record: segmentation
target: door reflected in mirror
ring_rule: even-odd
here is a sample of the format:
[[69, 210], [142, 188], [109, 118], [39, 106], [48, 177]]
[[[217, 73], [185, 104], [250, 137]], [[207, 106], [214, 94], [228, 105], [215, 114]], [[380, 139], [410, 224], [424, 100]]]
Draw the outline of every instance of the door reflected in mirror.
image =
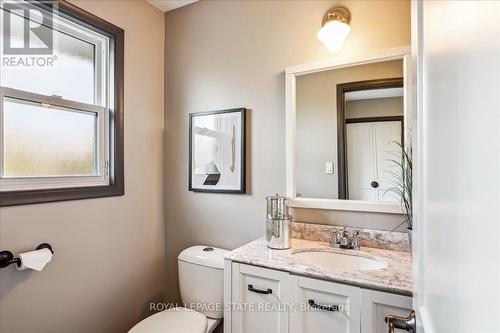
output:
[[401, 169], [398, 163], [401, 159], [405, 125], [404, 113], [403, 60], [395, 60], [330, 70], [298, 76], [296, 82], [296, 197], [308, 198], [358, 200], [376, 202], [399, 202], [397, 196], [390, 190], [401, 175]]

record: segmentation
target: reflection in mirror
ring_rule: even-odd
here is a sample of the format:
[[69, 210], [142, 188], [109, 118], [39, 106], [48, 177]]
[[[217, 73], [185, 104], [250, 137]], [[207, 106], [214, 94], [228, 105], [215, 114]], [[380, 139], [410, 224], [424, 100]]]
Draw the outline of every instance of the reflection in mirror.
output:
[[401, 177], [401, 170], [395, 161], [401, 160], [401, 147], [404, 137], [403, 68], [402, 59], [330, 70], [298, 76], [296, 82], [296, 196], [306, 198], [359, 200], [375, 202], [395, 202], [399, 201], [390, 190], [397, 177]]
[[[365, 90], [356, 90], [344, 93], [345, 119], [345, 157], [342, 177], [348, 181], [344, 185], [345, 193], [340, 194], [342, 199], [393, 202], [399, 202], [389, 190], [395, 182], [397, 177], [401, 177], [401, 170], [394, 161], [401, 158], [401, 145], [403, 141], [403, 87], [392, 88]], [[376, 80], [369, 83], [380, 86], [385, 84], [402, 85], [402, 78], [392, 80]], [[352, 89], [367, 83], [367, 81], [350, 84]]]

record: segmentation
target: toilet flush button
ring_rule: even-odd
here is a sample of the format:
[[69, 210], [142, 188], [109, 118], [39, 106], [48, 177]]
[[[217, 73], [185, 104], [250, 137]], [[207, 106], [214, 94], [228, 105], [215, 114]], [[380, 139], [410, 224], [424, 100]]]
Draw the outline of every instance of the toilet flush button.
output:
[[215, 249], [211, 247], [206, 247], [202, 250], [206, 252], [212, 251]]

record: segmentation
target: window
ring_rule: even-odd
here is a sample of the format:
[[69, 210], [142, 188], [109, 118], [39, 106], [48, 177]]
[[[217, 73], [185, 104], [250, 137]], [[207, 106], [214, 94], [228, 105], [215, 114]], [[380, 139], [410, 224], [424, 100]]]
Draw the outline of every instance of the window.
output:
[[64, 1], [0, 1], [2, 47], [0, 77], [0, 206], [120, 195], [124, 194], [123, 177], [123, 30], [92, 15]]

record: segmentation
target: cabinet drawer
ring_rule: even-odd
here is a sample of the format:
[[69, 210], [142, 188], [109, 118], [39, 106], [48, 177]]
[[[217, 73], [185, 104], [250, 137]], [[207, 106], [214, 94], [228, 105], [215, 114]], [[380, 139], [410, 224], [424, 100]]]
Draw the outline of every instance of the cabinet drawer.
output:
[[282, 305], [289, 303], [288, 273], [280, 271], [242, 264], [233, 263], [232, 268], [232, 304], [233, 308], [231, 321], [232, 333], [288, 333], [288, 308]]
[[[385, 317], [389, 315], [396, 315], [405, 317], [409, 315], [412, 310], [412, 297], [398, 295], [382, 292], [363, 289], [361, 294], [362, 300], [362, 333], [386, 333], [388, 330], [388, 326], [385, 322]], [[396, 329], [395, 332], [400, 333], [407, 332], [402, 330]]]
[[[292, 293], [293, 310], [290, 315], [291, 317], [291, 328], [290, 332], [294, 333], [313, 332], [360, 333], [360, 288], [319, 280], [291, 275], [289, 279]], [[338, 305], [343, 306], [343, 310], [339, 311], [333, 306]]]

